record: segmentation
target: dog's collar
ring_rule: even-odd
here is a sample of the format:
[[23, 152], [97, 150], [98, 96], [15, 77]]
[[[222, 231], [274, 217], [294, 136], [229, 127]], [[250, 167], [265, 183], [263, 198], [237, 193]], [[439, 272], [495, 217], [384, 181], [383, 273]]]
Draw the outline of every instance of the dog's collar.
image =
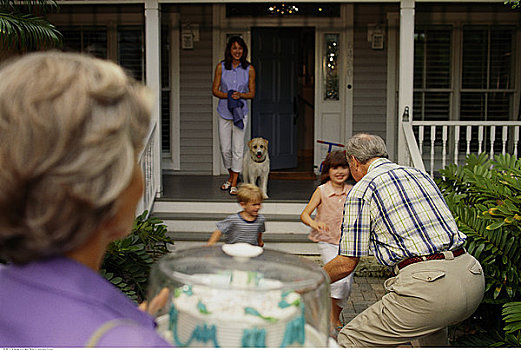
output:
[[260, 163], [264, 162], [266, 158], [265, 157], [260, 160], [256, 160], [258, 159], [256, 158], [252, 159], [255, 161], [254, 162]]

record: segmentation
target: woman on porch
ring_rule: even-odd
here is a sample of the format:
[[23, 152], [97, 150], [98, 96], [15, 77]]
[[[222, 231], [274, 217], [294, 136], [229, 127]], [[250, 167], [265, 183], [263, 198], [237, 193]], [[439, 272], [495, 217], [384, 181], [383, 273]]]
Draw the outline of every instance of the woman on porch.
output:
[[246, 99], [253, 99], [255, 95], [255, 69], [247, 59], [248, 51], [247, 45], [242, 38], [235, 36], [229, 39], [225, 49], [225, 59], [218, 63], [216, 67], [212, 88], [213, 95], [220, 99], [218, 104], [217, 111], [219, 115], [219, 134], [223, 163], [229, 174], [228, 180], [220, 186], [221, 190], [229, 190], [231, 195], [236, 195], [238, 176], [241, 171], [244, 146], [244, 140], [248, 117], [248, 105]]

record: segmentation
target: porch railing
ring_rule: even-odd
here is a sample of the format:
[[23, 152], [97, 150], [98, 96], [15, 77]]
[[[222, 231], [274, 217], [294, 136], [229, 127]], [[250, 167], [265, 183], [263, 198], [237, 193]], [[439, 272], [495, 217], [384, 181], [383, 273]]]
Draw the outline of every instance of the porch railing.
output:
[[435, 172], [451, 163], [457, 164], [465, 159], [468, 154], [487, 152], [492, 159], [498, 153], [504, 154], [509, 153], [518, 156], [521, 121], [403, 121], [403, 129], [408, 149], [410, 165], [422, 169], [426, 169], [433, 177]]
[[155, 174], [160, 171], [159, 166], [154, 160], [154, 151], [158, 141], [158, 134], [156, 131], [157, 125], [156, 123], [150, 131], [144, 148], [139, 158], [139, 163], [142, 169], [144, 180], [144, 194], [137, 206], [137, 215], [141, 214], [145, 210], [150, 211], [153, 204], [155, 196], [158, 191], [159, 184], [157, 183]]

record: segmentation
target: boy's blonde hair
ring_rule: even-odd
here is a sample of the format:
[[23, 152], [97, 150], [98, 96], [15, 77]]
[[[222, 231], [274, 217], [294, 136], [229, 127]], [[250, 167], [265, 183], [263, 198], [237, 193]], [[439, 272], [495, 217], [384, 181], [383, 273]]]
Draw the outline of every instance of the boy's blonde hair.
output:
[[244, 203], [248, 203], [256, 201], [258, 201], [262, 202], [263, 198], [262, 192], [260, 188], [255, 185], [251, 184], [242, 184], [239, 188], [237, 194], [237, 199], [239, 203], [243, 202]]

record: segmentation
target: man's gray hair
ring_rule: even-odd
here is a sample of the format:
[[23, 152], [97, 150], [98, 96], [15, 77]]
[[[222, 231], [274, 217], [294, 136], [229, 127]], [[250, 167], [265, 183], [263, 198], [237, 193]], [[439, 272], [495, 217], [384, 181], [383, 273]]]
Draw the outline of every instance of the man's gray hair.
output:
[[380, 136], [369, 134], [364, 133], [360, 133], [352, 136], [348, 141], [345, 147], [346, 155], [348, 158], [352, 156], [356, 159], [361, 163], [364, 164], [368, 161], [374, 158], [388, 158], [388, 154], [384, 140]]

